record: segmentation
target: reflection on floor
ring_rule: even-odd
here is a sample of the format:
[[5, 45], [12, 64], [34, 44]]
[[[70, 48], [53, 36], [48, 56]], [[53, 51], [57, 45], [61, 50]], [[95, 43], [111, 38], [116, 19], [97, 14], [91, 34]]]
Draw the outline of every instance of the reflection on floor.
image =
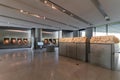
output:
[[34, 50], [34, 51], [30, 49], [16, 49], [14, 50], [0, 50], [0, 80], [120, 80], [120, 72], [118, 71], [113, 71], [99, 67], [86, 63], [79, 61], [74, 60], [64, 57], [58, 57], [58, 53], [56, 48], [56, 52], [46, 52], [46, 50]]

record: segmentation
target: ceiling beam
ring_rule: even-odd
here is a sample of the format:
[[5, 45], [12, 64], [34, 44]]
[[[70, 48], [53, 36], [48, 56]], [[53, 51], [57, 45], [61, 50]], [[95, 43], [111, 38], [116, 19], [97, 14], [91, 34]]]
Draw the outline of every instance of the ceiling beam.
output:
[[45, 24], [36, 22], [23, 19], [12, 17], [4, 15], [0, 15], [0, 17], [3, 17], [12, 19], [22, 21], [32, 23], [45, 26], [56, 28], [60, 28], [58, 27], [57, 27]]
[[63, 13], [64, 13], [71, 17], [75, 19], [88, 25], [92, 25], [93, 24], [80, 17], [68, 10], [53, 2], [49, 0], [39, 0], [45, 4], [50, 6], [51, 8], [56, 9], [62, 12]]
[[[58, 27], [52, 26], [47, 24], [39, 23], [32, 21], [30, 21], [22, 19], [12, 17], [3, 15], [0, 15], [0, 16], [9, 18], [18, 20], [22, 21], [22, 20], [26, 22], [31, 22], [32, 23], [39, 24], [51, 27], [60, 28]], [[79, 28], [76, 26], [71, 25], [58, 21], [48, 18], [44, 16], [41, 16], [46, 18], [45, 19], [46, 20], [60, 24], [64, 25], [65, 26], [77, 29]], [[31, 14], [35, 14], [27, 11], [24, 11], [24, 10], [12, 7], [4, 4], [0, 3], [0, 7], [1, 6], [11, 9], [18, 11], [22, 11], [21, 10], [27, 13], [29, 14], [27, 15]], [[44, 18], [43, 18], [43, 19], [44, 19]]]
[[71, 25], [69, 25], [65, 23], [61, 22], [48, 18], [45, 19], [51, 21], [62, 24], [63, 25], [69, 26], [69, 27], [78, 29], [79, 27]]
[[110, 21], [110, 17], [108, 15], [105, 11], [103, 7], [99, 1], [100, 0], [91, 0], [91, 1], [99, 11], [105, 19], [106, 21]]

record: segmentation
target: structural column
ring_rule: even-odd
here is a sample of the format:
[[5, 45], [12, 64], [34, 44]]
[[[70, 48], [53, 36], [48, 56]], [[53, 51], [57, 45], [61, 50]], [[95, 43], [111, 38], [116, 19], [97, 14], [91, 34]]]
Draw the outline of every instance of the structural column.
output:
[[59, 45], [59, 39], [62, 38], [62, 30], [59, 30], [58, 33], [58, 47]]
[[93, 35], [93, 27], [88, 27], [90, 28], [86, 28], [86, 37], [90, 39]]
[[39, 34], [40, 38], [39, 36], [39, 41], [42, 42], [42, 29], [40, 27], [39, 31], [40, 35]]
[[34, 49], [35, 47], [35, 28], [32, 28], [31, 31], [31, 49]]
[[33, 28], [31, 31], [32, 43], [32, 49], [36, 49], [39, 48], [38, 44], [37, 43], [42, 41], [42, 29], [38, 28]]
[[74, 30], [73, 33], [73, 37], [79, 37], [79, 30]]
[[58, 33], [58, 38], [62, 38], [62, 30], [59, 30]]
[[35, 40], [36, 46], [35, 44], [35, 49], [39, 48], [40, 46], [37, 45], [37, 43], [42, 41], [42, 29], [40, 28], [35, 28]]
[[93, 27], [88, 27], [90, 28], [86, 28], [86, 33], [87, 41], [86, 45], [87, 43], [86, 48], [86, 62], [89, 62], [90, 50], [90, 40], [93, 35]]

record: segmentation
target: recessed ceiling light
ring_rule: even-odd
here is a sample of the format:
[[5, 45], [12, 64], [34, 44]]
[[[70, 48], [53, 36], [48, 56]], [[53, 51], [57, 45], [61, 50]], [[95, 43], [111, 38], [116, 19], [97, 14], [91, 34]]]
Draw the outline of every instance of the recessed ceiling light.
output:
[[25, 12], [22, 10], [20, 10], [20, 12]]
[[53, 5], [52, 4], [52, 9], [56, 9], [57, 8]]
[[67, 10], [62, 10], [64, 12]]
[[46, 5], [47, 1], [45, 0], [44, 2]]
[[30, 14], [35, 17], [40, 18], [40, 16], [36, 14]]

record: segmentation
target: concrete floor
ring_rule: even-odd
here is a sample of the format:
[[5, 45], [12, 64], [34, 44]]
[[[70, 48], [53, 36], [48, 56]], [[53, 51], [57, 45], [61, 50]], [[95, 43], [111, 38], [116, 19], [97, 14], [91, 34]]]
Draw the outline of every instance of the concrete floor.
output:
[[58, 55], [58, 51], [56, 48], [56, 52], [46, 52], [46, 50], [34, 50], [34, 51], [30, 49], [7, 49], [9, 50], [4, 49], [2, 50], [0, 50], [0, 80], [120, 80], [120, 72], [118, 71], [113, 71], [96, 66], [90, 64], [75, 60], [73, 60], [69, 58], [63, 57], [59, 57]]

